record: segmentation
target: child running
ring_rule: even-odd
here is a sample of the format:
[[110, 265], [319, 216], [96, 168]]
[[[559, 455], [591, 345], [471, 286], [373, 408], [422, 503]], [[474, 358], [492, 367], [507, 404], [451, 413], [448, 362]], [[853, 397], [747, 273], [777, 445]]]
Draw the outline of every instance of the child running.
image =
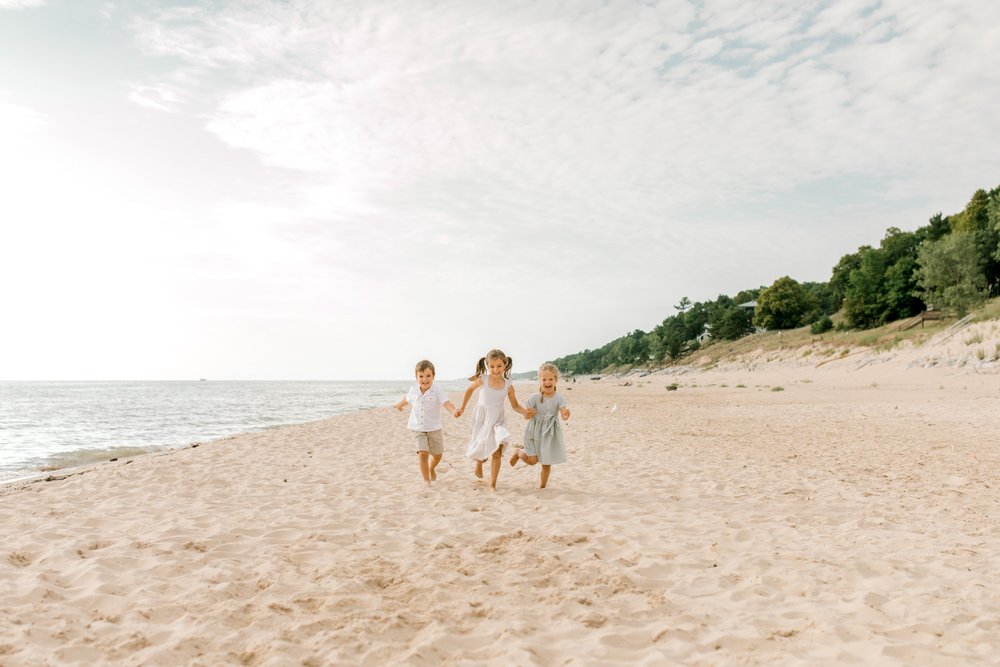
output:
[[566, 462], [563, 432], [558, 416], [567, 421], [571, 415], [563, 397], [557, 393], [556, 388], [559, 375], [558, 369], [554, 364], [546, 363], [539, 368], [539, 392], [531, 395], [526, 403], [526, 408], [534, 415], [526, 426], [524, 436], [524, 450], [515, 450], [508, 463], [513, 467], [519, 459], [530, 465], [534, 465], [540, 461], [542, 465], [539, 488], [545, 488], [550, 475], [551, 465]]
[[491, 467], [490, 488], [495, 491], [498, 477], [502, 463], [502, 448], [509, 441], [510, 433], [506, 428], [504, 401], [508, 399], [513, 409], [528, 419], [534, 414], [519, 406], [510, 376], [513, 361], [500, 350], [494, 349], [478, 360], [475, 374], [469, 378], [471, 382], [464, 395], [462, 406], [455, 413], [456, 418], [462, 415], [473, 393], [481, 387], [471, 429], [472, 436], [467, 448], [466, 456], [476, 461], [475, 475], [479, 478], [483, 478], [483, 461], [492, 457]]
[[415, 437], [419, 468], [423, 480], [428, 484], [436, 480], [435, 469], [443, 457], [444, 445], [440, 408], [442, 404], [451, 414], [456, 410], [444, 390], [433, 385], [435, 374], [434, 364], [427, 360], [422, 360], [416, 364], [415, 373], [417, 383], [411, 386], [406, 396], [393, 406], [400, 412], [408, 403], [412, 405], [407, 427], [415, 433]]

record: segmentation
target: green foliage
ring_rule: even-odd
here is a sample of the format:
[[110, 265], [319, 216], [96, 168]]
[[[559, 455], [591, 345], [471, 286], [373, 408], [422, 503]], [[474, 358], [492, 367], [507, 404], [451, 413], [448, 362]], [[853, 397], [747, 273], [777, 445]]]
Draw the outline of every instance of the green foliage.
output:
[[947, 308], [954, 309], [959, 316], [963, 316], [975, 303], [985, 300], [986, 279], [979, 260], [975, 231], [954, 232], [938, 240], [923, 243], [920, 247], [917, 260], [919, 267], [917, 271], [918, 283], [926, 302], [943, 309]]
[[942, 216], [940, 212], [930, 218], [927, 225], [917, 230], [917, 233], [922, 236], [922, 240], [936, 240], [951, 232], [949, 219]]
[[866, 250], [871, 250], [870, 246], [865, 245], [859, 248], [856, 252], [842, 256], [838, 263], [834, 268], [830, 280], [828, 284], [833, 296], [833, 304], [836, 309], [840, 308], [846, 296], [850, 281], [850, 276], [852, 272], [860, 268], [863, 254]]
[[850, 272], [843, 306], [846, 324], [851, 327], [868, 328], [878, 326], [881, 322], [881, 306], [880, 301], [882, 282], [885, 268], [883, 254], [870, 247], [860, 249], [860, 261], [858, 267]]
[[870, 328], [880, 326], [889, 321], [914, 315], [923, 309], [923, 304], [916, 294], [916, 250], [924, 236], [923, 232], [904, 232], [896, 228], [888, 228], [878, 249], [865, 246], [859, 249], [857, 266], [847, 274], [844, 304], [845, 319], [851, 327]]
[[724, 340], [736, 340], [753, 331], [753, 310], [748, 308], [742, 308], [737, 305], [728, 305], [718, 310], [710, 322], [711, 329], [713, 337]]
[[769, 287], [763, 291], [758, 299], [757, 311], [754, 320], [758, 326], [768, 329], [786, 329], [795, 328], [802, 325], [806, 318], [817, 306], [816, 298], [800, 283], [789, 277], [785, 276], [777, 280]]
[[830, 315], [836, 312], [840, 307], [840, 303], [837, 299], [829, 283], [804, 282], [802, 285], [808, 293], [812, 296], [815, 306], [811, 312], [806, 314], [805, 322], [813, 322], [826, 315]]
[[970, 233], [974, 237], [978, 261], [987, 285], [996, 288], [1000, 280], [1000, 227], [998, 227], [998, 213], [1000, 213], [1000, 186], [988, 192], [982, 189], [976, 190], [963, 212], [948, 218], [953, 233]]
[[[987, 206], [987, 215], [989, 227], [1000, 236], [1000, 186], [991, 192], [990, 200]], [[993, 253], [992, 259], [1000, 262], [1000, 242], [999, 242]]]
[[989, 195], [985, 190], [979, 189], [973, 195], [963, 212], [950, 218], [952, 232], [974, 232], [986, 228], [988, 223], [988, 215]]
[[698, 337], [707, 332], [711, 340], [735, 340], [753, 331], [752, 309], [740, 308], [738, 304], [753, 300], [760, 291], [755, 289], [739, 293], [737, 300], [721, 294], [716, 301], [695, 303], [683, 298], [675, 315], [668, 317], [648, 333], [636, 330], [617, 339], [596, 350], [588, 350], [556, 359], [554, 363], [566, 372], [580, 374], [590, 374], [604, 371], [610, 367], [655, 364], [678, 359], [700, 348]]
[[810, 330], [812, 334], [821, 334], [833, 329], [833, 324], [832, 319], [828, 316], [824, 316], [812, 324]]
[[[555, 361], [565, 372], [583, 374], [600, 372], [612, 367], [657, 364], [677, 360], [712, 341], [735, 340], [754, 331], [754, 324], [772, 329], [789, 329], [812, 323], [812, 333], [827, 332], [833, 325], [829, 316], [840, 309], [845, 318], [834, 327], [839, 331], [874, 328], [891, 321], [915, 315], [925, 308], [925, 301], [963, 313], [987, 294], [1000, 292], [1000, 186], [990, 191], [977, 190], [963, 211], [949, 217], [938, 213], [930, 217], [927, 224], [911, 232], [889, 227], [877, 248], [866, 245], [841, 257], [827, 283], [799, 283], [785, 275], [769, 287], [745, 290], [731, 298], [722, 294], [715, 301], [693, 302], [686, 295], [673, 307], [676, 312], [648, 332], [635, 330], [599, 348], [565, 356]], [[757, 300], [757, 312], [739, 305]]]

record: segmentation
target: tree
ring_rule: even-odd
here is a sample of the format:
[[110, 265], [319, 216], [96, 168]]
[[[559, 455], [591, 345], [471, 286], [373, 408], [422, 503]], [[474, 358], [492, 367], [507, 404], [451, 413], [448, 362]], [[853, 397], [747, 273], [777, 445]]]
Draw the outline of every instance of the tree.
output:
[[812, 295], [815, 305], [814, 310], [807, 314], [804, 323], [810, 323], [819, 319], [823, 316], [832, 314], [838, 310], [841, 303], [837, 300], [829, 283], [803, 282], [802, 285], [807, 292]]
[[916, 254], [912, 256], [904, 256], [886, 269], [884, 274], [882, 295], [883, 305], [882, 315], [885, 322], [909, 317], [919, 313], [924, 307], [924, 302], [918, 297], [916, 269], [917, 265]]
[[976, 190], [963, 212], [949, 218], [953, 232], [967, 232], [974, 235], [978, 262], [983, 272], [987, 285], [993, 285], [1000, 281], [1000, 258], [997, 254], [1000, 243], [1000, 232], [994, 223], [993, 218], [1000, 195], [1000, 187], [988, 192], [982, 189]]
[[881, 325], [888, 321], [911, 316], [919, 312], [924, 305], [916, 295], [916, 255], [923, 233], [905, 232], [892, 226], [887, 230], [878, 249], [865, 246], [858, 250], [858, 263], [847, 275], [845, 295], [843, 305], [846, 321], [851, 327], [869, 328]]
[[696, 340], [698, 336], [704, 332], [705, 326], [710, 320], [712, 309], [712, 304], [708, 302], [697, 302], [691, 306], [689, 310], [683, 314], [684, 330], [684, 339], [689, 342]]
[[[769, 328], [787, 328], [815, 322], [817, 331], [833, 324], [822, 318], [842, 309], [848, 326], [869, 328], [912, 315], [924, 307], [923, 298], [939, 306], [964, 311], [986, 294], [1000, 293], [1000, 186], [989, 191], [978, 189], [962, 212], [947, 217], [938, 212], [923, 226], [910, 233], [889, 227], [878, 248], [864, 245], [855, 252], [842, 256], [827, 283], [799, 283], [786, 276], [769, 287], [744, 290], [731, 299], [721, 294], [714, 302], [693, 303], [685, 296], [673, 308], [677, 311], [648, 333], [636, 330], [595, 350], [587, 350], [555, 360], [559, 366], [577, 373], [597, 373], [612, 365], [676, 360], [697, 347], [696, 339], [709, 325], [714, 339], [735, 339], [751, 332], [753, 322]], [[758, 314], [752, 321], [750, 311], [737, 306], [756, 300]]]
[[872, 248], [866, 245], [859, 248], [858, 251], [842, 256], [837, 265], [833, 268], [831, 277], [828, 283], [833, 294], [832, 305], [834, 312], [842, 306], [848, 290], [851, 272], [860, 268], [863, 253]]
[[769, 329], [785, 329], [794, 328], [802, 325], [804, 316], [816, 306], [813, 296], [799, 283], [790, 277], [786, 276], [777, 280], [760, 294], [758, 301], [757, 310], [754, 320], [757, 325]]
[[685, 335], [684, 321], [683, 314], [678, 315], [666, 318], [655, 330], [662, 343], [665, 354], [671, 359], [676, 359], [680, 354], [687, 339]]
[[939, 212], [929, 219], [928, 224], [915, 231], [920, 237], [921, 241], [926, 240], [935, 241], [951, 232], [951, 225], [950, 218], [945, 217]]
[[954, 309], [959, 316], [964, 316], [973, 305], [985, 298], [986, 279], [979, 261], [975, 232], [954, 232], [936, 241], [926, 241], [920, 246], [917, 259], [918, 267], [917, 271], [918, 283], [924, 301], [937, 307]]
[[973, 195], [963, 212], [950, 218], [952, 232], [973, 232], [986, 228], [988, 224], [988, 208], [990, 201], [989, 195], [984, 189], [978, 189]]
[[886, 232], [880, 244], [880, 248], [885, 254], [885, 266], [883, 276], [883, 288], [881, 292], [882, 309], [881, 318], [883, 322], [909, 317], [918, 313], [923, 309], [923, 304], [915, 295], [917, 286], [915, 273], [917, 249], [922, 239], [916, 232], [905, 232], [895, 227], [890, 227]]
[[710, 323], [713, 337], [724, 340], [734, 340], [753, 332], [753, 311], [748, 308], [741, 308], [736, 305], [731, 305], [719, 311]]
[[621, 363], [628, 364], [645, 364], [649, 362], [650, 352], [649, 340], [644, 332], [640, 329], [636, 329], [622, 339], [623, 343], [622, 348]]
[[[987, 208], [987, 214], [991, 228], [1000, 235], [1000, 186], [992, 191], [991, 200]], [[1000, 261], [1000, 243], [994, 252], [994, 259]]]
[[879, 249], [867, 247], [862, 249], [859, 267], [850, 272], [843, 308], [846, 322], [851, 327], [870, 328], [884, 324], [884, 311], [881, 299], [883, 278], [885, 270], [885, 254]]

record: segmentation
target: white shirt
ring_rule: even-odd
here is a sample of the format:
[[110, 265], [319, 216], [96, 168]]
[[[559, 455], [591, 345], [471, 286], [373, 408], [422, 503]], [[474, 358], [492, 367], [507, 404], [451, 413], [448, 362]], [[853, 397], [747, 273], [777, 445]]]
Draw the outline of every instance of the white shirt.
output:
[[441, 405], [449, 400], [447, 393], [436, 385], [432, 384], [425, 393], [421, 393], [419, 386], [415, 384], [409, 389], [406, 399], [411, 405], [411, 410], [408, 422], [408, 429], [419, 432], [429, 432], [442, 429], [441, 414]]

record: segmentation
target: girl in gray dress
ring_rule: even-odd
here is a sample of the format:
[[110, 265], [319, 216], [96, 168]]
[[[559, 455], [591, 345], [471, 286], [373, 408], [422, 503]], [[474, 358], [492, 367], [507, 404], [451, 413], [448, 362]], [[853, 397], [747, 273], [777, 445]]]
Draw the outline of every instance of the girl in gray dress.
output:
[[557, 393], [556, 386], [559, 375], [558, 369], [554, 364], [546, 363], [539, 368], [539, 392], [532, 395], [524, 405], [533, 416], [527, 424], [524, 434], [524, 449], [515, 450], [509, 461], [510, 465], [514, 467], [519, 459], [530, 465], [541, 462], [542, 466], [540, 481], [540, 488], [545, 488], [551, 471], [551, 465], [565, 462], [566, 458], [562, 425], [558, 419], [569, 420], [570, 412], [563, 397]]

